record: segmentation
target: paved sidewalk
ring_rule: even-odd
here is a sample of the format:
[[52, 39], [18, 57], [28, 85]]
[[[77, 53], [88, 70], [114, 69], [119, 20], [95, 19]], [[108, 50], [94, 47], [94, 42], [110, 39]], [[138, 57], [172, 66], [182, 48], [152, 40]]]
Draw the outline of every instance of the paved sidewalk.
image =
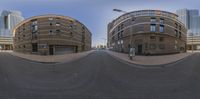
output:
[[111, 55], [122, 60], [126, 61], [130, 63], [142, 65], [160, 65], [170, 63], [175, 62], [184, 58], [192, 54], [192, 53], [185, 53], [173, 54], [167, 55], [151, 56], [137, 56], [137, 54], [134, 58], [133, 56], [133, 60], [130, 60], [128, 56], [128, 54], [121, 53], [108, 50], [104, 51]]
[[52, 55], [44, 56], [40, 55], [26, 54], [15, 52], [10, 52], [10, 54], [18, 57], [33, 61], [38, 62], [47, 63], [51, 63], [64, 62], [68, 62], [76, 60], [86, 56], [93, 52], [93, 50], [84, 52], [77, 53], [73, 53], [61, 55], [54, 55], [50, 56]]

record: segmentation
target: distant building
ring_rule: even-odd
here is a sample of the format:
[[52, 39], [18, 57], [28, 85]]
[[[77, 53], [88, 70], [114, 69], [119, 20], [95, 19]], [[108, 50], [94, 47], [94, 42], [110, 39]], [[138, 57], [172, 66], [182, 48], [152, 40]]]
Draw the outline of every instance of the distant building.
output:
[[45, 55], [56, 55], [70, 53], [74, 53], [86, 51], [91, 50], [91, 39], [92, 35], [85, 25], [84, 25], [77, 20], [66, 16], [58, 15], [42, 15], [40, 16], [36, 16], [25, 20], [16, 26], [14, 30], [14, 51], [22, 53], [32, 54]]
[[184, 52], [186, 51], [186, 34], [187, 30], [184, 24], [178, 20], [178, 16], [176, 14], [169, 12], [157, 10], [138, 10], [140, 11], [135, 11], [123, 14], [108, 24], [108, 45], [109, 49], [115, 50], [115, 51], [128, 53], [130, 48], [134, 47], [136, 51], [136, 54], [152, 55], [153, 54], [166, 54]]
[[0, 18], [0, 36], [1, 40], [0, 41], [0, 48], [3, 50], [9, 50], [13, 49], [13, 31], [14, 27], [22, 21], [25, 19], [22, 16], [21, 12], [17, 11], [11, 11], [5, 10], [3, 11], [2, 12]]
[[[188, 30], [187, 33], [187, 49], [189, 50], [193, 49], [198, 50], [200, 50], [200, 37], [199, 39], [200, 35], [200, 21], [199, 10], [195, 9], [180, 9], [176, 11], [177, 16], [178, 14], [178, 19], [182, 22], [184, 23]], [[192, 46], [193, 44], [193, 48]]]

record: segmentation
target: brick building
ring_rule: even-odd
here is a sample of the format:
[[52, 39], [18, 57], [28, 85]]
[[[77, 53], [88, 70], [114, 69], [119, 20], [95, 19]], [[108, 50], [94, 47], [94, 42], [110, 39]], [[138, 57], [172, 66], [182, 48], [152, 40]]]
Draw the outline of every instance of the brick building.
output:
[[24, 53], [34, 54], [47, 55], [56, 55], [68, 53], [75, 53], [90, 50], [91, 48], [91, 38], [92, 34], [90, 32], [83, 24], [76, 20], [72, 18], [64, 16], [58, 15], [43, 15], [39, 16], [35, 16], [25, 20], [15, 27], [14, 32], [14, 51]]
[[126, 13], [122, 15], [108, 24], [108, 47], [113, 50], [115, 51], [128, 53], [130, 48], [130, 47], [134, 47], [136, 50], [136, 54], [142, 54], [146, 55], [151, 54], [169, 54], [174, 53], [185, 52], [186, 50], [186, 34], [187, 30], [183, 23], [182, 23], [176, 18], [178, 17], [176, 14], [164, 11], [156, 10], [138, 10], [140, 11], [135, 11], [128, 13]]

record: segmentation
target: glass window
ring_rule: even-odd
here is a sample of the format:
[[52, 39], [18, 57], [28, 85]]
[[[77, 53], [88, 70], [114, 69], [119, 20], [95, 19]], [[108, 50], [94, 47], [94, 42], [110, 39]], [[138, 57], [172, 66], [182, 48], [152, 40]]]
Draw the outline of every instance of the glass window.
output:
[[164, 19], [161, 18], [160, 20], [160, 24], [164, 24]]
[[33, 25], [32, 28], [32, 33], [33, 33], [37, 32], [38, 28], [38, 26], [37, 25]]
[[155, 23], [156, 22], [156, 18], [151, 18], [150, 22], [151, 20], [151, 23]]
[[151, 33], [152, 32], [156, 32], [156, 25], [151, 25], [150, 28]]
[[160, 25], [160, 29], [159, 27], [160, 32], [164, 32], [164, 25]]

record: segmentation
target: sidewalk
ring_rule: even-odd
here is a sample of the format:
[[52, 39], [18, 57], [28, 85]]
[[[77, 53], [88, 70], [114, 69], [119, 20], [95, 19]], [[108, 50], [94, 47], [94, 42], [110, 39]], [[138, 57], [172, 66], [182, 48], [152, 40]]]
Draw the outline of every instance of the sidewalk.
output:
[[93, 50], [84, 52], [77, 53], [73, 53], [61, 55], [54, 55], [50, 56], [52, 55], [44, 56], [40, 55], [26, 54], [15, 52], [10, 52], [11, 55], [15, 56], [29, 60], [37, 62], [47, 63], [51, 63], [64, 62], [68, 62], [76, 60], [86, 56], [93, 52]]
[[133, 60], [130, 60], [128, 56], [128, 54], [116, 52], [108, 50], [104, 51], [111, 55], [124, 61], [135, 64], [144, 65], [160, 65], [170, 63], [175, 62], [184, 58], [191, 55], [193, 53], [187, 53], [173, 54], [167, 55], [151, 56], [137, 56], [137, 54], [134, 58], [133, 56]]

